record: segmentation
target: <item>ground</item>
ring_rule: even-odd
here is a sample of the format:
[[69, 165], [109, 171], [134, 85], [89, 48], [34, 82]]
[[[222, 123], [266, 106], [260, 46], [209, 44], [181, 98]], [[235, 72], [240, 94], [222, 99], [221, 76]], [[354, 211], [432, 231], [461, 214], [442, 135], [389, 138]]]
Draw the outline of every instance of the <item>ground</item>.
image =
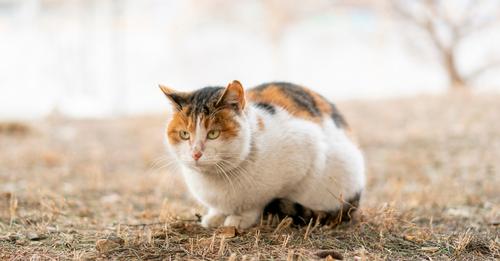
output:
[[393, 100], [355, 101], [339, 103], [366, 154], [368, 183], [356, 221], [332, 229], [313, 226], [298, 228], [289, 225], [287, 220], [280, 221], [264, 217], [258, 227], [242, 231], [205, 229], [199, 226], [197, 215], [205, 211], [190, 198], [178, 174], [167, 172], [162, 156], [164, 121], [160, 115], [113, 119], [89, 120], [74, 120], [54, 115], [43, 120], [17, 123], [0, 123], [0, 259], [24, 260], [67, 259], [179, 259], [282, 260], [336, 258], [368, 260], [385, 259], [399, 260], [432, 259], [491, 260], [500, 258], [500, 96], [496, 95], [462, 95], [426, 96]]

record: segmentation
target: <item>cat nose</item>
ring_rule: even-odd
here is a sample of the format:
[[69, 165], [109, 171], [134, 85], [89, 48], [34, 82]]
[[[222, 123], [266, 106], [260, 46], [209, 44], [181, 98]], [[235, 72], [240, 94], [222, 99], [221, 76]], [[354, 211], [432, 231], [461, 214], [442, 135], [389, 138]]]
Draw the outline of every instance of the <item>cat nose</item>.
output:
[[192, 155], [193, 159], [197, 161], [198, 160], [202, 157], [203, 153], [200, 151], [196, 151], [198, 152], [193, 152]]

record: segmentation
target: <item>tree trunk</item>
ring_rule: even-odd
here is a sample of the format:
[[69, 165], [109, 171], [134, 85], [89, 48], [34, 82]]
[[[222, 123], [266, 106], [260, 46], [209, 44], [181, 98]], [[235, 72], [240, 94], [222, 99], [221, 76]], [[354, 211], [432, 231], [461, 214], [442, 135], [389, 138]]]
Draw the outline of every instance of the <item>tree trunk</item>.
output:
[[463, 90], [467, 88], [467, 83], [458, 70], [456, 63], [454, 52], [451, 50], [444, 53], [444, 64], [448, 75], [450, 87], [451, 90]]

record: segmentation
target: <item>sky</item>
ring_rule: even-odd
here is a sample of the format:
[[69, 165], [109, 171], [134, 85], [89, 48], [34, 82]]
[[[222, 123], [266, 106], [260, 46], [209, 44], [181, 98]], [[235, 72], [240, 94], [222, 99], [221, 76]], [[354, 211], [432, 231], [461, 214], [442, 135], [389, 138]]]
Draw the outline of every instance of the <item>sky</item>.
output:
[[[286, 81], [304, 85], [333, 100], [372, 99], [443, 93], [448, 85], [446, 76], [428, 39], [417, 30], [391, 18], [386, 6], [377, 4], [357, 7], [328, 5], [287, 7], [285, 14], [280, 5], [276, 10], [260, 1], [150, 0], [137, 1], [59, 0], [0, 0], [0, 119], [19, 119], [44, 117], [54, 111], [73, 117], [103, 117], [150, 113], [160, 113], [169, 108], [158, 87], [160, 83], [182, 91], [193, 90], [204, 86], [225, 85], [237, 78], [247, 88], [269, 81]], [[471, 70], [499, 55], [500, 27], [492, 27], [475, 34], [461, 45], [458, 51], [461, 70]], [[492, 70], [479, 79], [474, 89], [500, 91], [499, 71]]]

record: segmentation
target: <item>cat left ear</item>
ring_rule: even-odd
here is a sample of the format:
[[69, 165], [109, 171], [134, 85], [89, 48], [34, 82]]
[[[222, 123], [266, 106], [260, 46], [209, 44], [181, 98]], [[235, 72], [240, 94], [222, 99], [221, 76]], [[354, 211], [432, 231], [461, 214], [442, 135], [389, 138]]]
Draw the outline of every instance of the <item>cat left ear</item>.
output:
[[241, 111], [244, 109], [245, 105], [245, 93], [243, 87], [239, 81], [235, 80], [229, 84], [224, 91], [222, 95], [217, 103], [217, 106], [224, 105], [229, 105], [234, 107], [238, 110], [236, 111]]
[[168, 87], [160, 84], [159, 87], [161, 90], [165, 95], [172, 103], [176, 109], [180, 111], [185, 104], [186, 102], [185, 95], [182, 93], [176, 91], [171, 88]]

